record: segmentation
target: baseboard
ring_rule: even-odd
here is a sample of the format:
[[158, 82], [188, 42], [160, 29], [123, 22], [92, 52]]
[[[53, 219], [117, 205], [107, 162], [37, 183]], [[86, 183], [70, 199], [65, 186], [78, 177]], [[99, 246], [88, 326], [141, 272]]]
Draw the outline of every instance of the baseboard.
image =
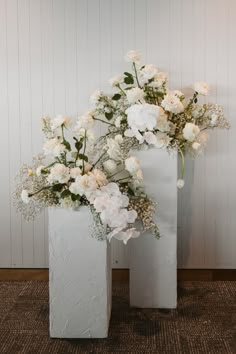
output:
[[[236, 281], [236, 269], [178, 269], [178, 281], [208, 281], [227, 280]], [[14, 281], [37, 280], [48, 280], [49, 276], [48, 273], [48, 269], [6, 269], [2, 268], [0, 271], [0, 281]], [[129, 281], [129, 269], [112, 269], [112, 277], [113, 281]]]

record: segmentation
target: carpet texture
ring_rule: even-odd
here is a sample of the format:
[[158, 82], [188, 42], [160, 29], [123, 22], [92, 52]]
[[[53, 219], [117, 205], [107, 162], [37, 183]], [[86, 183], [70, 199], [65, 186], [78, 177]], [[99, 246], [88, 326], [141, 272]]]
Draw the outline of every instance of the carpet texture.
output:
[[48, 298], [48, 283], [44, 281], [28, 281], [24, 282], [0, 282], [0, 353], [14, 354], [18, 353], [37, 354], [41, 353], [45, 354], [52, 353], [64, 354], [75, 353], [122, 353], [189, 354], [228, 354], [236, 354], [236, 282], [180, 282], [178, 292], [178, 310], [154, 310], [148, 309], [142, 310], [129, 307], [128, 294], [128, 285], [124, 283], [115, 283], [113, 291], [113, 308], [108, 339], [78, 340], [70, 340], [50, 339], [48, 333], [48, 317], [49, 313]]

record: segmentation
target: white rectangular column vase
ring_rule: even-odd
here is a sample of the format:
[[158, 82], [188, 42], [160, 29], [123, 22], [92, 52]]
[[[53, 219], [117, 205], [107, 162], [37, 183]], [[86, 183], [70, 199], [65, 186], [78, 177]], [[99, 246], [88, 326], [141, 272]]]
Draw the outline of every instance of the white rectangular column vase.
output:
[[158, 241], [153, 234], [147, 232], [136, 239], [129, 241], [130, 285], [130, 305], [142, 308], [175, 308], [177, 303], [177, 190], [176, 186], [177, 178], [177, 153], [170, 154], [164, 150], [156, 149], [151, 150], [135, 152], [135, 154], [140, 161], [144, 176], [145, 189], [147, 193], [157, 205], [157, 210], [154, 218], [158, 225], [160, 230], [161, 237]]
[[111, 309], [111, 266], [110, 247], [106, 240], [100, 241], [91, 236], [92, 215], [88, 207], [81, 207], [77, 212], [71, 209], [53, 208], [49, 208], [49, 266], [50, 320], [50, 336], [58, 338], [104, 338], [108, 336], [108, 332]]

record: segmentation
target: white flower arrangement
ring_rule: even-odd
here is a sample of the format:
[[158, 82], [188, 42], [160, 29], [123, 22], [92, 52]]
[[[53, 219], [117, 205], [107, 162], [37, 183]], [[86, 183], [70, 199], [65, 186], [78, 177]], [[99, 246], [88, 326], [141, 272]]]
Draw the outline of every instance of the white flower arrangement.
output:
[[[136, 220], [144, 220], [143, 229], [151, 228], [157, 237], [159, 236], [158, 229], [152, 221], [152, 214], [154, 209], [149, 207], [153, 203], [141, 192], [136, 187], [136, 180], [142, 179], [142, 171], [138, 160], [131, 156], [124, 160], [121, 146], [124, 137], [117, 133], [113, 138], [107, 139], [101, 150], [100, 155], [96, 154], [90, 159], [87, 152], [94, 143], [94, 134], [90, 129], [95, 123], [95, 119], [90, 111], [78, 118], [74, 125], [69, 117], [58, 116], [53, 119], [44, 116], [42, 129], [46, 138], [43, 148], [43, 154], [35, 159], [32, 167], [23, 166], [20, 172], [15, 194], [16, 203], [17, 207], [27, 219], [34, 218], [38, 211], [45, 207], [52, 206], [59, 206], [65, 208], [76, 208], [82, 205], [87, 205], [91, 210], [94, 217], [96, 237], [103, 239], [106, 235], [109, 240], [114, 237], [126, 243], [132, 237], [138, 237], [140, 233], [135, 224]], [[138, 212], [140, 199], [145, 199], [148, 206], [146, 214]], [[66, 132], [74, 133], [73, 139], [66, 138]], [[147, 216], [150, 220], [149, 226], [146, 221]]]
[[[177, 90], [170, 91], [167, 87], [167, 74], [159, 71], [155, 65], [140, 65], [140, 54], [135, 51], [129, 51], [125, 57], [126, 61], [131, 62], [133, 71], [112, 77], [109, 81], [115, 93], [111, 95], [107, 95], [97, 89], [90, 98], [93, 109], [78, 117], [74, 125], [69, 117], [60, 115], [54, 118], [44, 117], [42, 129], [46, 138], [43, 148], [43, 154], [35, 158], [32, 166], [23, 166], [19, 174], [15, 192], [15, 198], [17, 207], [27, 219], [32, 218], [44, 207], [53, 206], [76, 208], [82, 205], [87, 205], [91, 210], [94, 218], [96, 235], [102, 239], [106, 236], [109, 240], [114, 237], [126, 243], [129, 239], [138, 237], [142, 231], [150, 230], [159, 238], [158, 228], [151, 218], [155, 209], [154, 204], [143, 191], [142, 182], [143, 176], [139, 160], [130, 152], [136, 149], [152, 147], [173, 150], [177, 150], [182, 159], [182, 173], [177, 182], [177, 188], [184, 188], [184, 155], [189, 153], [195, 156], [201, 152], [206, 144], [208, 136], [205, 130], [217, 127], [228, 129], [229, 125], [224, 116], [221, 106], [209, 103], [198, 104], [198, 95], [206, 96], [209, 91], [209, 85], [204, 82], [196, 82], [193, 86], [194, 90], [191, 98], [187, 99], [181, 91]], [[94, 134], [91, 129], [97, 121], [106, 124], [108, 128], [105, 134], [96, 141]], [[64, 134], [67, 130], [73, 135], [73, 139], [67, 139]], [[136, 221], [141, 221], [142, 228], [138, 230]]]
[[[188, 98], [179, 90], [169, 90], [167, 87], [167, 74], [158, 70], [157, 66], [151, 65], [140, 65], [141, 55], [132, 49], [125, 57], [126, 61], [131, 62], [133, 71], [124, 73], [111, 80], [111, 85], [116, 92], [112, 95], [106, 95], [99, 91], [99, 98], [96, 93], [97, 98], [93, 113], [93, 117], [105, 121], [109, 125], [108, 132], [104, 138], [106, 140], [111, 139], [115, 134], [119, 134], [126, 139], [126, 144], [129, 138], [129, 149], [133, 142], [133, 148], [145, 146], [160, 148], [164, 148], [168, 150], [177, 150], [182, 159], [182, 172], [181, 181], [184, 176], [184, 157], [187, 152], [195, 157], [198, 154], [202, 152], [207, 140], [207, 136], [206, 129], [219, 128], [229, 128], [229, 124], [225, 118], [221, 105], [206, 103], [198, 104], [199, 95], [206, 96], [209, 92], [210, 88], [208, 84], [204, 82], [196, 82], [193, 86], [193, 92], [192, 97]], [[182, 188], [184, 183], [185, 182], [177, 183], [178, 187]]]

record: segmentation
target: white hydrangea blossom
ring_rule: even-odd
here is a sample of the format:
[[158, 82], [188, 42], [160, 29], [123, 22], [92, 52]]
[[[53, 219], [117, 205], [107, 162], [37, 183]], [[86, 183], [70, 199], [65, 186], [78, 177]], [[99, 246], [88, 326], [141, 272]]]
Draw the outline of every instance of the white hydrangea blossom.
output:
[[138, 130], [140, 131], [151, 130], [151, 131], [155, 128], [157, 123], [157, 119], [160, 113], [160, 110], [158, 106], [151, 104], [146, 103], [144, 104], [135, 104], [130, 107], [126, 110], [128, 124], [129, 126], [134, 132]]
[[109, 173], [114, 173], [116, 171], [117, 167], [117, 165], [115, 161], [110, 159], [104, 162], [103, 163], [104, 170]]
[[69, 117], [61, 115], [57, 115], [51, 122], [51, 126], [52, 130], [55, 130], [63, 125], [64, 126], [67, 128], [71, 125], [71, 119]]

